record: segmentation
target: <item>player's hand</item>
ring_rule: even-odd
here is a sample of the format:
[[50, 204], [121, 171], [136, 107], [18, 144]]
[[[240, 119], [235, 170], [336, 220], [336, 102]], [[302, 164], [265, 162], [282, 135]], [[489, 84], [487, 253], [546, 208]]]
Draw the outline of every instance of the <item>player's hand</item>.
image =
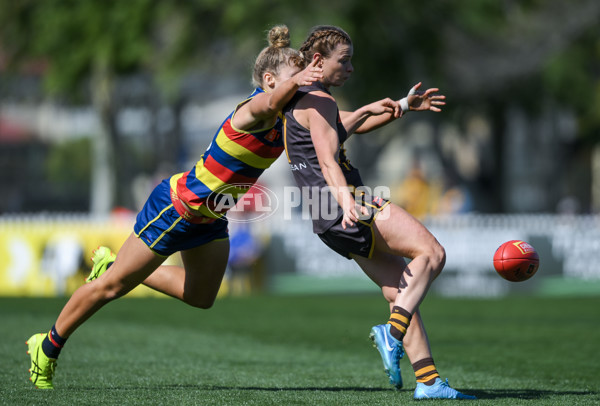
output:
[[431, 88], [424, 91], [419, 90], [422, 84], [420, 81], [412, 88], [407, 96], [407, 101], [410, 111], [426, 111], [428, 110], [436, 112], [440, 112], [442, 110], [437, 106], [441, 106], [445, 105], [445, 96], [436, 94], [440, 90], [437, 88]]
[[343, 229], [345, 230], [349, 227], [353, 227], [358, 220], [363, 216], [368, 216], [369, 214], [368, 209], [365, 207], [357, 204], [344, 210], [344, 212], [341, 224]]
[[318, 81], [323, 78], [323, 69], [318, 66], [319, 60], [318, 58], [315, 58], [305, 69], [293, 76], [298, 86], [306, 86], [310, 85], [314, 82]]
[[401, 111], [400, 103], [389, 98], [386, 98], [381, 100], [374, 102], [366, 106], [365, 107], [371, 115], [375, 116], [387, 113], [391, 114], [396, 118], [400, 117]]

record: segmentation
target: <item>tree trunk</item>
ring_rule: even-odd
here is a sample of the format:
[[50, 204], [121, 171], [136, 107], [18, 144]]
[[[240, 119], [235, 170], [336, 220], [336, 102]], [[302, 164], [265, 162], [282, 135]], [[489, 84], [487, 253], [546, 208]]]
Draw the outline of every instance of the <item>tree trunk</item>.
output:
[[116, 172], [114, 158], [114, 128], [112, 124], [112, 113], [111, 106], [113, 81], [107, 64], [101, 62], [96, 64], [92, 77], [91, 88], [93, 103], [99, 118], [100, 126], [100, 132], [92, 139], [91, 170], [91, 182], [90, 211], [91, 215], [107, 216], [113, 207], [115, 199], [116, 183]]

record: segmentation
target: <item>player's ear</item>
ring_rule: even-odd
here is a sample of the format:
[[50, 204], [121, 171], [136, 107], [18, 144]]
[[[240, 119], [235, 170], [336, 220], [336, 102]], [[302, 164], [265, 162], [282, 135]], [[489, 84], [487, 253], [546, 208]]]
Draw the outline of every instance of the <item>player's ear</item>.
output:
[[323, 58], [322, 54], [321, 54], [317, 52], [313, 56], [313, 61], [316, 60], [318, 60], [317, 66], [321, 68], [323, 64]]
[[263, 85], [267, 87], [272, 88], [275, 86], [275, 76], [270, 72], [265, 72], [263, 75]]

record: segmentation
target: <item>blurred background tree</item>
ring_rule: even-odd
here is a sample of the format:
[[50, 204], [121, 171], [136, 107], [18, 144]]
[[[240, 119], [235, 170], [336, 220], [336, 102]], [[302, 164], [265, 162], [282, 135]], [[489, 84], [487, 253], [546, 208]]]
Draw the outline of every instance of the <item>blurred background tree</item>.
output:
[[[588, 202], [592, 200], [592, 147], [600, 138], [600, 3], [596, 0], [503, 0], [403, 2], [385, 1], [376, 4], [355, 0], [308, 1], [285, 4], [267, 0], [229, 0], [226, 4], [215, 0], [165, 1], [140, 0], [118, 1], [23, 0], [16, 2], [0, 2], [0, 46], [6, 65], [3, 82], [34, 60], [43, 63], [44, 94], [55, 103], [74, 104], [93, 103], [101, 124], [101, 131], [93, 137], [90, 211], [103, 214], [116, 205], [133, 206], [130, 190], [134, 172], [141, 167], [151, 171], [165, 166], [170, 170], [180, 170], [178, 158], [182, 153], [181, 115], [183, 107], [193, 98], [216, 98], [248, 91], [252, 63], [265, 41], [266, 32], [273, 24], [284, 23], [290, 27], [294, 47], [299, 45], [309, 28], [318, 24], [340, 25], [351, 34], [355, 47], [354, 64], [356, 71], [350, 83], [335, 92], [343, 107], [351, 108], [380, 97], [401, 97], [416, 82], [438, 87], [449, 97], [445, 115], [429, 116], [439, 134], [450, 121], [461, 135], [479, 114], [490, 121], [494, 150], [480, 157], [482, 169], [475, 178], [465, 178], [459, 160], [449, 157], [440, 136], [433, 139], [445, 173], [455, 181], [477, 190], [475, 206], [484, 211], [529, 210], [550, 210], [561, 194], [575, 193]], [[359, 153], [354, 159], [359, 167], [377, 160], [399, 130], [399, 125], [408, 125], [416, 118], [410, 116], [371, 137], [356, 137]], [[152, 112], [147, 136], [138, 145], [119, 132], [117, 124], [120, 109], [141, 104]], [[539, 205], [519, 206], [520, 190], [537, 188]], [[564, 186], [553, 195], [543, 191], [559, 182]]]

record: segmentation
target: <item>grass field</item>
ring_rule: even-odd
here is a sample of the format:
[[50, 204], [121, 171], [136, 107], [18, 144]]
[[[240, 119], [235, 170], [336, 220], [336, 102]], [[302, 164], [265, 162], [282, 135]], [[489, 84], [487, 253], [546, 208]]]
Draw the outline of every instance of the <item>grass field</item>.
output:
[[[53, 323], [66, 299], [0, 299], [1, 341], [0, 403], [12, 405], [135, 405], [392, 405], [413, 403], [414, 376], [407, 358], [402, 361], [405, 388], [397, 392], [389, 386], [378, 354], [367, 337], [371, 326], [386, 321], [386, 306], [378, 295], [338, 295], [334, 296], [265, 296], [220, 299], [212, 310], [193, 309], [173, 299], [121, 299], [106, 306], [71, 337], [59, 359], [54, 391], [34, 390], [28, 379], [29, 360], [24, 342], [32, 333], [46, 331]], [[497, 300], [447, 299], [431, 297], [422, 305], [422, 313], [428, 329], [436, 363], [443, 378], [448, 377], [452, 386], [479, 397], [477, 405], [600, 405], [600, 298], [536, 298], [516, 297]], [[428, 405], [449, 401], [424, 401]]]

